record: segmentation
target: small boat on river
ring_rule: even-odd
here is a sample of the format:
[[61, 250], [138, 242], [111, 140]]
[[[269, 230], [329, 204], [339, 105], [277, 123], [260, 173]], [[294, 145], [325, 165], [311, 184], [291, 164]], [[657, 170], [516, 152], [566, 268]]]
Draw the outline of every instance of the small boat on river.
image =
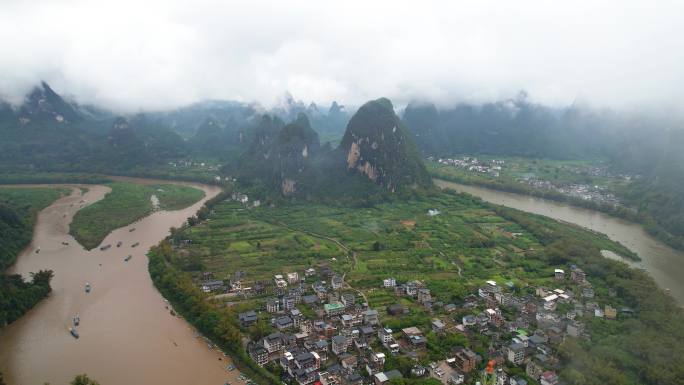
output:
[[139, 242], [136, 242], [130, 246], [133, 247], [133, 248], [138, 246], [140, 243]]
[[129, 255], [123, 259], [125, 260], [123, 261], [128, 262], [132, 257], [132, 255]]
[[118, 241], [120, 242], [117, 242], [116, 247], [120, 247], [122, 245], [122, 241]]
[[132, 232], [136, 230], [136, 228], [134, 227], [130, 229], [129, 228], [129, 232]]
[[74, 326], [79, 326], [80, 322], [80, 318], [78, 314], [76, 314], [73, 319]]
[[90, 292], [92, 288], [90, 284], [91, 283], [86, 283], [85, 287], [85, 291], [86, 293], [90, 293]]
[[103, 251], [109, 249], [111, 246], [111, 244], [110, 244], [100, 247], [100, 250]]
[[69, 330], [71, 335], [76, 339], [80, 338], [79, 337], [79, 335], [75, 327], [70, 327]]

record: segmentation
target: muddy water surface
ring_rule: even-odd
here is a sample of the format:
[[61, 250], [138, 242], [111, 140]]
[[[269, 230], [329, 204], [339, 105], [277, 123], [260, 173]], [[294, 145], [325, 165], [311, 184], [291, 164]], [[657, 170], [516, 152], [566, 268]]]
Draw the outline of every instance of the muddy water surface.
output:
[[[437, 185], [444, 188], [449, 188], [477, 196], [486, 201], [520, 210], [542, 215], [559, 220], [575, 224], [607, 235], [610, 239], [619, 242], [640, 256], [641, 261], [635, 262], [628, 260], [622, 260], [634, 267], [646, 269], [661, 287], [669, 290], [674, 298], [680, 305], [684, 305], [684, 252], [675, 250], [647, 234], [640, 225], [607, 215], [599, 212], [544, 199], [461, 184], [435, 179]], [[616, 254], [604, 251], [604, 256], [614, 259], [621, 259]]]
[[[52, 294], [19, 320], [0, 331], [0, 369], [9, 385], [40, 385], [48, 381], [54, 385], [67, 384], [77, 373], [86, 373], [104, 385], [173, 384], [180, 385], [237, 383], [236, 372], [226, 372], [227, 359], [217, 352], [208, 349], [206, 342], [194, 337], [192, 328], [183, 320], [171, 315], [164, 300], [154, 287], [149, 276], [145, 251], [168, 235], [170, 228], [179, 226], [207, 200], [220, 192], [217, 187], [194, 185], [207, 193], [203, 200], [186, 209], [175, 211], [158, 211], [131, 225], [116, 230], [109, 234], [101, 245], [113, 245], [103, 252], [98, 248], [86, 252], [68, 233], [69, 223], [79, 207], [100, 200], [109, 190], [106, 186], [88, 186], [85, 194], [75, 185], [71, 195], [58, 200], [39, 214], [32, 243], [20, 256], [9, 272], [24, 275], [42, 269], [52, 269], [55, 273]], [[80, 316], [79, 339], [72, 338], [68, 330], [76, 313]], [[166, 181], [131, 180], [138, 183], [170, 183]], [[88, 281], [93, 287], [89, 295], [83, 290]], [[128, 262], [123, 261], [127, 255], [133, 256]], [[137, 247], [130, 246], [139, 242]]]

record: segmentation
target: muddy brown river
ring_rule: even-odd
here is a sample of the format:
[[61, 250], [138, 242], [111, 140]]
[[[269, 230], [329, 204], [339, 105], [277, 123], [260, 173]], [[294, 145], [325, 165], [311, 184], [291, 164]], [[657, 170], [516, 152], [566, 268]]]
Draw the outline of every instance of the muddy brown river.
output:
[[[684, 305], [684, 252], [675, 250], [647, 234], [640, 225], [598, 212], [544, 199], [461, 184], [435, 179], [435, 183], [440, 187], [447, 188], [477, 196], [485, 201], [545, 216], [584, 227], [607, 235], [610, 239], [619, 242], [640, 256], [641, 261], [635, 262], [627, 260], [622, 260], [634, 267], [645, 269], [662, 288], [669, 290], [671, 294], [680, 305]], [[610, 258], [619, 258], [611, 252], [603, 254]]]
[[[180, 385], [237, 383], [237, 370], [228, 373], [225, 368], [229, 361], [217, 351], [209, 349], [205, 341], [195, 337], [193, 329], [182, 319], [171, 315], [165, 301], [153, 285], [147, 269], [146, 251], [167, 236], [171, 227], [179, 227], [189, 216], [194, 215], [204, 202], [221, 192], [218, 187], [178, 182], [202, 189], [206, 195], [201, 201], [183, 210], [171, 211], [157, 211], [133, 224], [116, 230], [109, 234], [102, 244], [112, 244], [111, 248], [101, 252], [99, 248], [86, 252], [68, 233], [69, 223], [85, 199], [87, 205], [100, 199], [110, 190], [104, 186], [82, 186], [89, 189], [83, 196], [78, 186], [73, 186], [72, 194], [58, 200], [39, 213], [31, 245], [21, 253], [16, 263], [9, 272], [24, 275], [42, 269], [53, 269], [52, 294], [19, 320], [0, 331], [0, 368], [8, 385], [40, 385], [48, 382], [53, 385], [68, 384], [78, 373], [86, 373], [104, 385], [171, 384]], [[80, 316], [79, 339], [72, 338], [68, 330], [76, 313]], [[138, 183], [173, 183], [177, 182], [128, 179]], [[84, 289], [87, 282], [93, 286], [89, 295]], [[128, 262], [123, 261], [127, 255], [133, 256]], [[141, 243], [136, 248], [130, 246], [137, 242]], [[122, 242], [121, 247], [116, 247], [117, 242]]]

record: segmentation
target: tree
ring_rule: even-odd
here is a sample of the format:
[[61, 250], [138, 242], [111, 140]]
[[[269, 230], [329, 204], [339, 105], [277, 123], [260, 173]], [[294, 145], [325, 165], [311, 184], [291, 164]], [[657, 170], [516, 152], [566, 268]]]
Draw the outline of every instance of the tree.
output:
[[33, 284], [45, 287], [50, 287], [50, 282], [54, 275], [53, 271], [51, 270], [40, 270], [39, 272], [35, 273], [30, 273], [32, 280]]
[[77, 375], [74, 379], [70, 384], [71, 385], [98, 385], [100, 384], [96, 381], [91, 379], [85, 374], [80, 374], [82, 375]]
[[4, 381], [3, 375], [0, 371], [0, 385], [6, 385], [6, 383]]

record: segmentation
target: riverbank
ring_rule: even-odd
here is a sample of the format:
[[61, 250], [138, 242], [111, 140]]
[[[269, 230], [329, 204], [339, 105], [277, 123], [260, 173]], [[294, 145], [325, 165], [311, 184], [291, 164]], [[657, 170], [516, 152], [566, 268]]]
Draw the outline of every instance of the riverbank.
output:
[[464, 185], [436, 179], [435, 184], [443, 188], [449, 188], [476, 196], [488, 202], [509, 207], [528, 212], [545, 216], [562, 221], [575, 224], [605, 235], [612, 240], [620, 243], [640, 256], [641, 260], [631, 265], [646, 270], [661, 288], [667, 289], [680, 305], [684, 304], [684, 283], [681, 279], [684, 274], [684, 252], [672, 248], [651, 236], [638, 224], [602, 213], [549, 200], [474, 186]]
[[158, 170], [151, 170], [143, 167], [127, 172], [117, 172], [113, 170], [91, 171], [47, 170], [38, 171], [27, 168], [0, 168], [0, 185], [19, 184], [101, 184], [110, 182], [116, 179], [128, 178], [142, 180], [156, 180], [168, 183], [198, 183], [208, 185], [224, 185], [227, 181], [217, 180], [215, 172], [210, 173], [206, 170], [186, 170], [180, 173], [176, 170], [165, 168]]
[[648, 214], [623, 206], [618, 206], [598, 203], [569, 196], [558, 192], [538, 189], [521, 184], [513, 183], [506, 183], [499, 180], [489, 180], [477, 178], [465, 178], [440, 172], [436, 170], [431, 170], [430, 174], [433, 178], [459, 184], [475, 186], [505, 192], [530, 196], [554, 201], [571, 205], [580, 208], [597, 211], [622, 219], [632, 222], [641, 226], [652, 236], [671, 247], [680, 251], [684, 251], [684, 243], [680, 240], [670, 234], [658, 224], [656, 220]]
[[[169, 241], [172, 235], [148, 252], [150, 275], [155, 286], [170, 302], [176, 311], [203, 334], [219, 346], [222, 351], [229, 352], [237, 367], [258, 384], [280, 384], [278, 378], [255, 363], [247, 354], [241, 338], [236, 314], [230, 309], [223, 306], [218, 307], [206, 299], [210, 298], [200, 290], [188, 274], [177, 269], [169, 262], [172, 253]], [[197, 224], [207, 219], [215, 205], [226, 200], [229, 196], [229, 192], [224, 191], [205, 202], [201, 209], [197, 211], [196, 220], [191, 222]], [[178, 233], [189, 229], [193, 226], [187, 223], [183, 228], [177, 229]]]
[[[202, 207], [203, 203], [220, 193], [219, 187], [194, 184], [206, 193], [202, 200], [185, 209], [174, 211], [157, 211], [135, 223], [136, 231], [131, 226], [115, 229], [104, 240], [114, 245], [120, 240], [125, 247], [86, 251], [68, 233], [69, 224], [82, 199], [93, 202], [102, 198], [107, 189], [99, 185], [87, 185], [87, 193], [77, 188], [72, 195], [60, 199], [39, 213], [32, 242], [9, 272], [25, 275], [40, 269], [54, 269], [53, 294], [21, 318], [0, 332], [0, 368], [8, 384], [67, 383], [77, 374], [84, 371], [104, 384], [159, 383], [185, 385], [190, 383], [219, 384], [237, 382], [237, 371], [227, 372], [224, 368], [231, 361], [217, 350], [208, 350], [205, 342], [193, 335], [193, 330], [184, 320], [169, 314], [168, 305], [152, 284], [147, 268], [146, 251], [168, 235], [170, 227], [179, 227]], [[79, 340], [74, 339], [67, 330], [75, 313], [80, 315]], [[86, 281], [92, 284], [92, 292], [87, 294], [82, 290]], [[131, 255], [130, 261], [124, 261], [125, 255]], [[41, 248], [40, 253], [34, 253], [37, 247]], [[140, 246], [130, 248], [137, 241]]]
[[625, 207], [597, 203], [589, 200], [585, 200], [566, 195], [552, 190], [543, 190], [535, 188], [522, 184], [505, 183], [498, 180], [489, 180], [474, 178], [464, 178], [435, 171], [431, 173], [434, 178], [464, 185], [469, 185], [481, 187], [499, 191], [531, 196], [544, 199], [551, 200], [572, 205], [578, 207], [598, 211], [623, 219], [638, 223], [641, 219], [640, 215], [635, 211]]
[[53, 187], [28, 187], [16, 188], [5, 186], [0, 186], [0, 222], [0, 274], [15, 262], [17, 254], [29, 244], [33, 233], [33, 229], [39, 212], [70, 191], [66, 188], [57, 186]]
[[188, 274], [180, 271], [167, 263], [166, 259], [171, 257], [169, 243], [163, 243], [149, 252], [149, 271], [156, 288], [169, 300], [174, 310], [223, 351], [228, 352], [233, 359], [235, 366], [258, 384], [280, 384], [279, 380], [272, 374], [257, 365], [247, 354], [241, 338], [236, 314], [224, 306], [219, 307], [207, 300], [207, 296], [194, 284]]
[[[80, 204], [85, 207], [78, 211], [70, 225], [70, 234], [82, 245], [88, 250], [97, 247], [112, 230], [132, 223], [148, 215], [156, 209], [178, 210], [187, 207], [201, 199], [205, 195], [202, 191], [192, 187], [167, 184], [146, 185], [122, 181], [115, 181], [106, 185], [110, 190], [101, 201], [92, 203], [84, 201]], [[156, 208], [152, 200], [156, 198], [157, 206]]]
[[5, 269], [14, 263], [19, 252], [29, 244], [32, 238], [34, 225], [39, 212], [60, 197], [69, 192], [65, 187], [42, 187], [16, 188], [0, 187], [0, 328], [17, 320], [40, 301], [49, 295], [51, 290], [50, 283], [52, 276], [52, 272], [46, 271], [36, 271], [30, 280], [5, 274]]
[[99, 184], [111, 182], [111, 179], [99, 174], [87, 173], [66, 173], [44, 172], [15, 172], [3, 170], [0, 173], [0, 185], [11, 185], [48, 184], [52, 185], [59, 184]]

